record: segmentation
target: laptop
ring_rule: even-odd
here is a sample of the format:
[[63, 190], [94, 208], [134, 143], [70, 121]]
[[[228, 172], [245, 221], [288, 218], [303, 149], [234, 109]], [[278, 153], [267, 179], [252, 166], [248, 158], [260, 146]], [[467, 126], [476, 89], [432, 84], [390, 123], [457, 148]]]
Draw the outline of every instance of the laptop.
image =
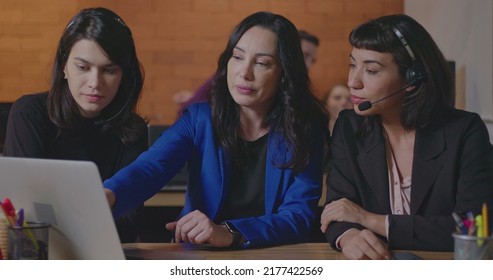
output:
[[[186, 191], [188, 182], [188, 167], [186, 164], [180, 171], [180, 172], [175, 175], [160, 191]], [[148, 125], [148, 145], [149, 147], [160, 137], [163, 132], [170, 127], [166, 125]]]
[[101, 179], [97, 168], [94, 163], [86, 161], [53, 160], [41, 159], [0, 157], [0, 200], [9, 197], [16, 208], [24, 208], [25, 221], [40, 221], [50, 223], [48, 251], [49, 259], [85, 259], [98, 260], [107, 259], [116, 260], [125, 259], [123, 251], [111, 212], [104, 193]]

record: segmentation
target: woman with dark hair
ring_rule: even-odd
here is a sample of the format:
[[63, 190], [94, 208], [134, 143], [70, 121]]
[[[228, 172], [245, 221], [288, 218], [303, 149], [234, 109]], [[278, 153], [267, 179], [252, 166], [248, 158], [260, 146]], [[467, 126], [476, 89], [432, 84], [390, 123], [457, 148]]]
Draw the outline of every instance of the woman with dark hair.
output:
[[[103, 180], [109, 178], [117, 171], [131, 162], [147, 148], [146, 123], [136, 112], [136, 105], [143, 86], [143, 76], [130, 29], [118, 15], [104, 8], [90, 8], [81, 10], [67, 25], [60, 39], [56, 53], [52, 73], [51, 86], [48, 92], [26, 95], [15, 102], [9, 115], [4, 152], [4, 156], [93, 161], [97, 166]], [[135, 239], [136, 230], [133, 225], [134, 213], [116, 221], [122, 242], [129, 242]]]
[[296, 28], [291, 22], [282, 16], [266, 12], [258, 12], [247, 17], [235, 28], [224, 51], [220, 56], [210, 96], [210, 103], [198, 103], [189, 107], [178, 121], [159, 138], [148, 151], [142, 154], [136, 161], [104, 183], [109, 202], [115, 215], [144, 201], [153, 195], [178, 172], [185, 162], [189, 162], [189, 181], [184, 208], [178, 220], [167, 224], [168, 229], [174, 231], [176, 241], [220, 247], [236, 246], [243, 247], [265, 246], [306, 241], [314, 218], [318, 200], [321, 193], [323, 153], [324, 140], [327, 134], [327, 118], [322, 105], [312, 94]]
[[391, 15], [372, 20], [353, 29], [349, 37], [352, 46], [348, 79], [354, 111], [344, 110], [336, 123], [329, 147], [329, 170], [327, 180], [327, 204], [321, 216], [321, 227], [332, 247], [342, 250], [346, 257], [353, 259], [371, 259], [390, 258], [389, 249], [448, 251], [453, 250], [452, 232], [456, 231], [452, 213], [464, 214], [468, 211], [478, 214], [484, 201], [492, 209], [493, 195], [491, 165], [488, 159], [492, 153], [487, 129], [477, 114], [455, 109], [450, 106], [454, 90], [453, 79], [443, 55], [429, 34], [418, 22], [406, 15]]
[[[207, 101], [208, 92], [211, 88], [212, 83], [214, 79], [214, 75], [210, 76], [195, 92], [191, 92], [187, 90], [183, 90], [173, 95], [173, 99], [176, 104], [180, 106], [180, 108], [178, 111], [178, 117], [180, 117], [184, 110], [190, 105], [195, 103]], [[318, 54], [319, 40], [316, 36], [300, 29], [298, 32], [300, 39], [301, 44], [301, 48], [303, 52], [305, 64], [309, 72], [317, 60]]]

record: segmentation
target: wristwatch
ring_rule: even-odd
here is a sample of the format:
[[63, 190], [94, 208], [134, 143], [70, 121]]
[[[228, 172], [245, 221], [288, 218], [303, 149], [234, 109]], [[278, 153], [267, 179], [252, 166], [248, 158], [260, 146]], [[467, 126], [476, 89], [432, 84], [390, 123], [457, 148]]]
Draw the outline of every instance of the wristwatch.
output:
[[223, 222], [222, 225], [224, 225], [229, 232], [233, 235], [233, 240], [231, 245], [229, 246], [233, 247], [240, 246], [244, 241], [245, 240], [243, 236], [236, 228], [232, 223], [228, 222]]

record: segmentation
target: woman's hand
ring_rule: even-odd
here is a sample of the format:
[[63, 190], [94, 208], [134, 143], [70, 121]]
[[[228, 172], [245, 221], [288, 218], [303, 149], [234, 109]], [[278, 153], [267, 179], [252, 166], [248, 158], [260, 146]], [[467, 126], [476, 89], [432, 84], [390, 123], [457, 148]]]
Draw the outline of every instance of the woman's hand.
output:
[[196, 210], [184, 216], [176, 222], [171, 222], [166, 224], [166, 228], [171, 231], [175, 231], [175, 241], [196, 244], [209, 244], [216, 247], [227, 247], [231, 245], [233, 241], [233, 236], [225, 226], [218, 225], [211, 221], [206, 215], [199, 211]]
[[109, 189], [103, 188], [105, 189], [103, 189], [107, 199], [108, 203], [110, 206], [111, 209], [114, 205], [116, 201], [116, 197], [114, 193], [114, 192]]
[[345, 198], [343, 198], [332, 202], [326, 205], [321, 215], [321, 232], [325, 233], [330, 223], [334, 221], [341, 222], [348, 222], [357, 223], [363, 225], [369, 213], [358, 205], [351, 201]]
[[189, 101], [194, 95], [194, 93], [190, 91], [186, 90], [183, 90], [178, 92], [173, 95], [173, 99], [174, 103], [181, 106], [182, 105]]
[[341, 248], [344, 255], [349, 259], [390, 259], [391, 256], [388, 250], [387, 244], [379, 238], [371, 231], [366, 229], [360, 230], [356, 229], [352, 229], [343, 236], [341, 238], [339, 244]]

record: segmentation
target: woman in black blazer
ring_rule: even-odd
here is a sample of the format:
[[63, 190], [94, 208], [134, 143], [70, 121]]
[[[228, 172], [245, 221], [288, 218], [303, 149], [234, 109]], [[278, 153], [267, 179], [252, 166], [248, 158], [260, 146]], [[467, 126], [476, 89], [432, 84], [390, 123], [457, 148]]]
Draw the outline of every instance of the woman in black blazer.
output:
[[493, 206], [493, 182], [490, 159], [493, 153], [486, 127], [477, 114], [455, 109], [451, 106], [454, 89], [453, 80], [445, 59], [428, 32], [415, 20], [405, 14], [380, 17], [357, 27], [351, 32], [349, 39], [352, 46], [348, 79], [354, 111], [345, 110], [341, 114], [335, 126], [329, 149], [329, 172], [327, 178], [327, 203], [321, 218], [321, 229], [333, 247], [342, 251], [346, 257], [353, 259], [383, 259], [391, 257], [389, 249], [449, 251], [453, 250], [452, 234], [455, 228], [452, 212], [463, 214], [470, 210], [477, 215], [485, 201], [491, 210]]

